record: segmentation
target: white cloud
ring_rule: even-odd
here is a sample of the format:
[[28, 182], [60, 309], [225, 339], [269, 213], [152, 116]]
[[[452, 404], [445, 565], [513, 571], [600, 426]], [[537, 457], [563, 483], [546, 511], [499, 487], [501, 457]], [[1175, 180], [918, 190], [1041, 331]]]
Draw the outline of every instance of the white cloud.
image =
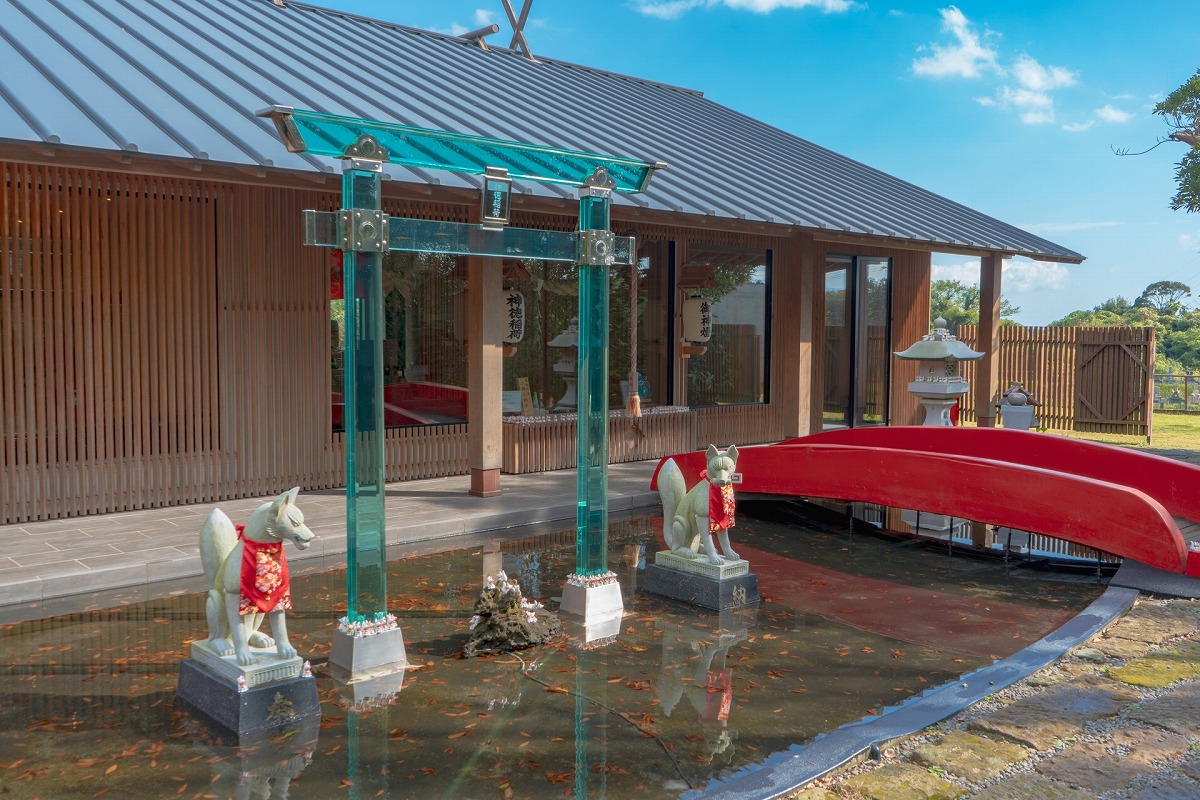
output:
[[780, 8], [801, 9], [811, 7], [829, 13], [837, 13], [851, 10], [860, 7], [858, 3], [851, 0], [720, 0], [724, 5], [736, 10], [748, 10], [758, 13], [769, 13]]
[[704, 0], [670, 0], [666, 2], [653, 2], [649, 0], [639, 0], [634, 7], [637, 12], [667, 20], [675, 19], [696, 7], [704, 4]]
[[1053, 101], [1047, 93], [1023, 88], [1014, 89], [1004, 85], [998, 92], [998, 107], [1017, 110], [1023, 122], [1027, 124], [1041, 124], [1054, 122], [1054, 110]]
[[[1004, 295], [1040, 290], [1061, 288], [1065, 285], [1069, 276], [1068, 270], [1061, 264], [1045, 263], [1019, 259], [1009, 259], [1004, 261], [1001, 281], [1002, 291]], [[980, 261], [976, 259], [946, 264], [933, 264], [931, 273], [933, 280], [956, 280], [968, 285], [979, 285]]]
[[931, 274], [932, 280], [955, 280], [968, 285], [979, 285], [980, 261], [976, 259], [950, 264], [932, 264]]
[[1133, 115], [1129, 112], [1118, 109], [1109, 104], [1095, 110], [1096, 117], [1105, 122], [1122, 123], [1129, 121]]
[[814, 8], [827, 13], [838, 13], [857, 9], [863, 7], [854, 0], [633, 0], [633, 7], [636, 12], [666, 20], [673, 20], [696, 8], [712, 8], [720, 5], [735, 10], [743, 10], [763, 14], [770, 13], [778, 9], [793, 9]]
[[1009, 73], [1015, 80], [1016, 86], [1003, 85], [997, 91], [997, 107], [1014, 110], [1025, 124], [1048, 124], [1055, 122], [1055, 106], [1051, 91], [1073, 85], [1076, 81], [1076, 74], [1064, 67], [1043, 65], [1034, 58], [1022, 54], [1013, 65]]
[[931, 50], [933, 55], [916, 58], [912, 64], [913, 72], [918, 75], [933, 77], [956, 77], [977, 78], [985, 72], [996, 68], [998, 52], [985, 43], [990, 36], [985, 32], [981, 37], [960, 9], [954, 6], [938, 10], [942, 18], [941, 29], [953, 36], [954, 44], [933, 44], [920, 48]]
[[1020, 85], [1027, 90], [1038, 92], [1044, 92], [1073, 85], [1077, 81], [1074, 73], [1062, 67], [1054, 66], [1044, 66], [1028, 55], [1021, 55], [1012, 68], [1012, 74]]
[[474, 15], [474, 19], [476, 26], [481, 27], [493, 24], [497, 22], [494, 14], [489, 10], [480, 8], [475, 10]]
[[1063, 264], [1047, 263], [1013, 259], [1004, 261], [1002, 280], [1002, 288], [1018, 293], [1031, 291], [1062, 288], [1068, 282], [1069, 272]]
[[1194, 236], [1189, 234], [1180, 234], [1178, 237], [1178, 242], [1181, 246], [1190, 250], [1197, 249], [1200, 245], [1200, 234]]
[[1089, 129], [1094, 126], [1095, 122], [1094, 119], [1079, 123], [1071, 123], [1063, 124], [1062, 129], [1068, 132], [1081, 132]]
[[1089, 221], [1087, 222], [1045, 223], [1033, 223], [1017, 225], [1022, 229], [1030, 232], [1042, 234], [1056, 234], [1120, 226], [1125, 223], [1118, 221]]

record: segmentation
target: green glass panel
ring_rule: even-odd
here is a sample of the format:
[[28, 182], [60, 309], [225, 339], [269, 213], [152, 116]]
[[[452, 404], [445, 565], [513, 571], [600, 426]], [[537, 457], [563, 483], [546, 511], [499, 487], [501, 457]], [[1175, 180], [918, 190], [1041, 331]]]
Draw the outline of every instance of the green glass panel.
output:
[[577, 496], [577, 574], [594, 575], [607, 571], [608, 371], [609, 270], [605, 265], [579, 265], [579, 312], [578, 401], [577, 443], [578, 447]]
[[[579, 338], [577, 380], [577, 512], [576, 573], [584, 576], [607, 572], [608, 386], [609, 270], [607, 265], [579, 264], [578, 320]], [[598, 196], [585, 196], [580, 198], [580, 230], [608, 230], [609, 198], [606, 193]]]
[[[347, 581], [348, 619], [355, 620], [386, 612], [384, 450], [382, 253], [346, 251], [343, 258], [346, 336], [344, 393], [345, 407], [347, 526]], [[374, 210], [380, 209], [380, 174], [348, 169], [343, 173], [343, 202], [347, 208]]]
[[[426, 252], [459, 255], [474, 255], [573, 263], [578, 261], [578, 234], [519, 228], [492, 229], [473, 224], [390, 217], [388, 221], [388, 249], [393, 251]], [[304, 214], [305, 245], [341, 247], [338, 212], [306, 210]], [[635, 237], [614, 237], [614, 266], [629, 266], [634, 263], [636, 248]]]
[[577, 237], [572, 233], [516, 228], [491, 229], [472, 224], [400, 218], [390, 218], [389, 223], [389, 249], [394, 250], [462, 255], [475, 255], [522, 259], [526, 258], [573, 263], [577, 260]]
[[643, 191], [657, 165], [635, 160], [450, 132], [433, 130], [302, 110], [275, 107], [259, 112], [260, 116], [271, 117], [289, 150], [339, 158], [364, 135], [373, 136], [387, 151], [389, 162], [412, 167], [445, 170], [482, 175], [488, 166], [507, 169], [510, 178], [579, 186], [598, 167], [605, 167], [615, 184], [615, 191], [632, 193]]

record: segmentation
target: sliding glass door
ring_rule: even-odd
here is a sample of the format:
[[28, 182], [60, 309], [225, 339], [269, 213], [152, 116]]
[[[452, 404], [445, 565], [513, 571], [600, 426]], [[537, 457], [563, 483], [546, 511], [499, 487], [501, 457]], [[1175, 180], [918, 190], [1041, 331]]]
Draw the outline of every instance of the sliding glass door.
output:
[[832, 255], [828, 257], [825, 273], [825, 317], [823, 363], [824, 369], [823, 424], [824, 429], [870, 425], [886, 425], [888, 421], [888, 373], [891, 352], [890, 333], [890, 285], [891, 263], [887, 258]]

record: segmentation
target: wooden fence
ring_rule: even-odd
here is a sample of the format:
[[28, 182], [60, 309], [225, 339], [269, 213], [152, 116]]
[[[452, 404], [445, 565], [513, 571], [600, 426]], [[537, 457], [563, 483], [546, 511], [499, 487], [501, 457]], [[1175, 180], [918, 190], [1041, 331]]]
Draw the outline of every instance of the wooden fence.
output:
[[[999, 329], [999, 382], [1001, 391], [1012, 381], [1020, 381], [1038, 402], [1037, 416], [1042, 426], [1053, 429], [1128, 434], [1150, 437], [1154, 342], [1154, 328], [1088, 327], [1036, 327], [1004, 326]], [[958, 326], [957, 338], [973, 348], [978, 339], [977, 326]], [[962, 420], [975, 421], [974, 397], [969, 392], [962, 402]], [[974, 384], [977, 362], [961, 364], [964, 376]]]

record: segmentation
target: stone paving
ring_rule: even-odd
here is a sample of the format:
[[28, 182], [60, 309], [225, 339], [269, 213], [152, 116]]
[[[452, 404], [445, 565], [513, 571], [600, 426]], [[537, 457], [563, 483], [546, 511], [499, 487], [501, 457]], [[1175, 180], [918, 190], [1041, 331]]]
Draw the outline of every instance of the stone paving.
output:
[[1200, 797], [1200, 600], [1141, 598], [1129, 612], [1088, 643], [1067, 654], [1063, 659], [931, 729], [885, 747], [877, 758], [848, 767], [793, 794], [789, 800], [1029, 800], [1195, 800]]
[[[268, 497], [241, 499], [0, 526], [4, 550], [0, 557], [0, 620], [6, 606], [49, 601], [94, 592], [144, 586], [163, 581], [180, 581], [200, 575], [199, 534], [204, 518], [218, 506], [235, 522], [242, 521]], [[386, 488], [387, 544], [393, 546], [536, 523], [572, 519], [576, 516], [576, 473], [575, 469], [524, 475], [503, 475], [501, 495], [484, 498], [470, 496], [468, 475], [387, 484]], [[328, 569], [346, 556], [344, 490], [303, 491], [297, 502], [316, 538], [308, 550], [288, 553], [293, 569]], [[658, 495], [648, 488], [657, 460], [609, 465], [609, 508], [612, 512], [659, 505]]]

